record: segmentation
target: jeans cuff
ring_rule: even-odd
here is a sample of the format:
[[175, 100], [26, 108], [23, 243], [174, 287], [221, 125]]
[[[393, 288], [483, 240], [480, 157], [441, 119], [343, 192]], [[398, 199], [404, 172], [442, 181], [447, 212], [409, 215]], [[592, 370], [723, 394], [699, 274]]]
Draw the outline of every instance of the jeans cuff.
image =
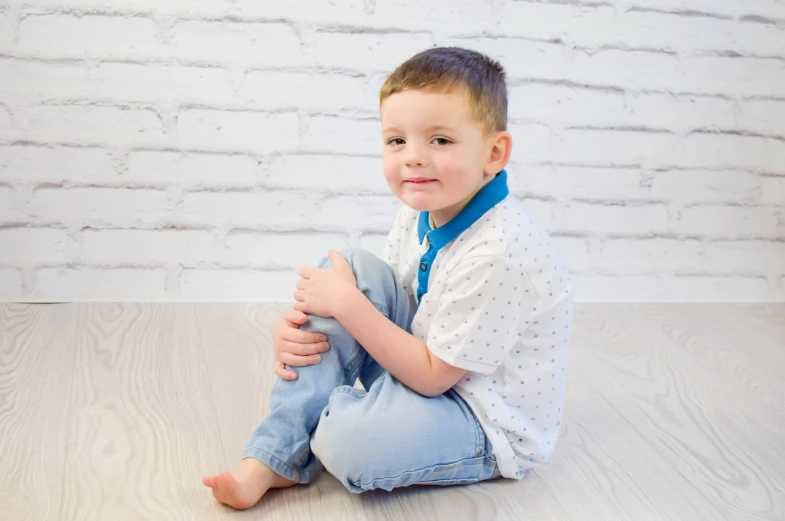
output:
[[295, 482], [299, 484], [305, 484], [311, 482], [317, 470], [301, 470], [294, 467], [263, 449], [256, 447], [247, 447], [242, 455], [242, 458], [253, 458], [258, 460], [267, 466], [276, 473], [287, 479]]

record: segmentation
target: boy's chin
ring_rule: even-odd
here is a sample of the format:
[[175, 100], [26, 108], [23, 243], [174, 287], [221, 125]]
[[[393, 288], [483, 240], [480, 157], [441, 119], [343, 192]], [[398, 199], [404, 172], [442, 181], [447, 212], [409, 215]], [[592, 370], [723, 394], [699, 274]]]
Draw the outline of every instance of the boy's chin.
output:
[[415, 211], [424, 212], [429, 212], [431, 213], [443, 209], [444, 205], [432, 200], [420, 197], [403, 196], [399, 198], [404, 204]]

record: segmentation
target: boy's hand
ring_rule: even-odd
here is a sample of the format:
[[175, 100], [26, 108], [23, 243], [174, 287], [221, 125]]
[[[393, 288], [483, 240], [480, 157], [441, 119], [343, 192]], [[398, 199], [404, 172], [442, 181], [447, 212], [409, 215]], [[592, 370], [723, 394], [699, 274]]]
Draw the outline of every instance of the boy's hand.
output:
[[281, 315], [273, 325], [272, 332], [275, 354], [275, 374], [285, 380], [294, 380], [298, 377], [297, 373], [286, 369], [285, 364], [294, 367], [309, 366], [320, 362], [321, 358], [318, 354], [330, 349], [326, 336], [319, 333], [310, 333], [298, 330], [300, 326], [307, 321], [307, 316], [300, 311], [290, 310]]
[[328, 255], [334, 267], [323, 269], [307, 267], [300, 270], [301, 279], [296, 283], [297, 290], [293, 296], [297, 300], [294, 309], [302, 312], [324, 317], [335, 317], [338, 306], [342, 305], [346, 300], [346, 296], [356, 289], [356, 280], [352, 268], [343, 256], [338, 252], [330, 251]]

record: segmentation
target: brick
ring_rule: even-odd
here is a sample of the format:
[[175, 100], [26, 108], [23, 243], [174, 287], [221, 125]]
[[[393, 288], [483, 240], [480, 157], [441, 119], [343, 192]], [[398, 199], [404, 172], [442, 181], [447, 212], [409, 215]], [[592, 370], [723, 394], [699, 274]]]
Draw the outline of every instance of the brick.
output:
[[602, 273], [611, 272], [615, 275], [630, 274], [648, 274], [654, 272], [674, 272], [681, 270], [703, 271], [705, 260], [701, 243], [695, 240], [685, 240], [661, 239], [614, 239], [603, 242], [594, 256], [595, 267]]
[[29, 61], [13, 58], [0, 58], [0, 78], [13, 78], [13, 81], [0, 81], [0, 96], [5, 99], [20, 98], [28, 103], [37, 103], [42, 101], [70, 99], [88, 99], [93, 95], [95, 88], [95, 80], [91, 76], [88, 68], [84, 66], [60, 64], [56, 65], [46, 62]]
[[[532, 124], [509, 124], [508, 130], [512, 136], [513, 142], [512, 151], [510, 157], [510, 161], [544, 161], [553, 159], [553, 138], [550, 130], [546, 125]], [[515, 145], [520, 142], [520, 146]]]
[[782, 52], [782, 37], [773, 25], [745, 24], [732, 20], [703, 16], [685, 16], [675, 13], [628, 10], [619, 10], [603, 5], [589, 8], [568, 3], [505, 2], [497, 16], [499, 29], [504, 35], [515, 36], [521, 34], [521, 20], [526, 20], [526, 36], [546, 40], [562, 39], [580, 46], [593, 48], [611, 44], [625, 47], [696, 51], [735, 50], [752, 53], [776, 55]]
[[[616, 12], [612, 6], [604, 6], [588, 8], [564, 3], [547, 3], [514, 1], [502, 3], [494, 17], [497, 21], [497, 26], [502, 35], [515, 37], [525, 33], [526, 37], [547, 40], [565, 39], [580, 45], [597, 45], [614, 39]], [[525, 22], [525, 29], [520, 25]], [[604, 38], [596, 35], [604, 35]]]
[[763, 277], [724, 277], [702, 276], [664, 276], [659, 278], [658, 296], [671, 300], [694, 302], [721, 301], [746, 301], [781, 300], [783, 295], [778, 291]]
[[55, 183], [82, 182], [86, 183], [118, 181], [118, 175], [114, 168], [112, 156], [107, 150], [96, 148], [74, 148], [70, 147], [58, 148], [18, 145], [20, 146], [0, 146], [0, 165], [4, 166], [0, 174], [0, 179], [6, 179], [22, 185], [33, 185], [43, 182]]
[[696, 206], [680, 210], [680, 219], [671, 223], [671, 227], [675, 232], [692, 236], [698, 236], [732, 238], [755, 237], [760, 238], [777, 237], [778, 215], [775, 210], [757, 207], [719, 206]]
[[22, 282], [21, 271], [13, 268], [0, 268], [0, 300], [4, 301], [13, 300], [18, 300], [22, 293]]
[[636, 168], [606, 168], [576, 167], [557, 165], [534, 166], [529, 168], [516, 165], [508, 167], [510, 189], [515, 195], [529, 194], [539, 197], [551, 197], [564, 200], [581, 199], [591, 199], [609, 201], [624, 201], [631, 198], [641, 198], [643, 193], [640, 186], [641, 172]]
[[770, 204], [785, 207], [785, 178], [781, 177], [766, 177], [762, 179], [762, 187], [761, 202], [765, 204]]
[[127, 172], [124, 176], [146, 186], [164, 186], [176, 185], [188, 188], [205, 187], [250, 186], [258, 183], [260, 178], [257, 160], [249, 156], [189, 152], [149, 151], [142, 150], [130, 152]]
[[48, 58], [71, 58], [136, 59], [156, 57], [163, 53], [158, 40], [158, 27], [152, 19], [140, 17], [122, 16], [84, 15], [86, 16], [58, 15], [28, 15], [20, 21], [18, 41], [15, 48], [18, 55]]
[[[220, 68], [159, 65], [153, 64], [103, 63], [98, 66], [92, 76], [96, 84], [94, 97], [99, 100], [138, 101], [156, 103], [161, 101], [183, 103], [201, 103], [213, 105], [230, 104], [239, 104], [242, 99], [233, 85], [229, 72]], [[166, 86], [159, 89], [155, 86]]]
[[0, 11], [0, 52], [7, 52], [12, 46], [14, 34], [14, 30], [16, 23], [15, 17], [9, 12]]
[[180, 280], [182, 298], [191, 299], [249, 300], [258, 301], [294, 302], [293, 295], [296, 290], [296, 283], [299, 278], [297, 270], [279, 271], [257, 271], [244, 268], [240, 269], [208, 270], [190, 269], [183, 270]]
[[381, 257], [382, 253], [387, 241], [388, 233], [365, 233], [360, 236], [357, 246], [358, 247]]
[[183, 204], [183, 217], [187, 222], [207, 226], [214, 226], [218, 224], [278, 231], [298, 230], [311, 225], [313, 214], [320, 198], [314, 194], [285, 191], [221, 192], [204, 192], [185, 193]]
[[552, 203], [548, 202], [530, 199], [524, 199], [522, 203], [525, 210], [528, 215], [537, 222], [537, 224], [546, 229], [549, 229], [552, 225]]
[[624, 94], [616, 92], [540, 83], [527, 83], [508, 87], [508, 114], [510, 119], [534, 120], [547, 125], [558, 123], [565, 125], [627, 124], [633, 117], [626, 111]]
[[83, 259], [89, 259], [90, 264], [95, 266], [122, 265], [158, 266], [162, 265], [195, 266], [212, 257], [217, 246], [211, 233], [203, 230], [177, 230], [171, 229], [153, 230], [114, 229], [96, 230], [89, 229], [82, 232], [81, 255]]
[[404, 32], [397, 33], [329, 32], [318, 30], [304, 52], [310, 64], [326, 67], [338, 67], [350, 70], [369, 71], [382, 71], [388, 74], [404, 61], [423, 50], [433, 46], [433, 36], [429, 33]]
[[369, 119], [358, 120], [335, 116], [311, 116], [308, 121], [302, 140], [302, 146], [304, 151], [316, 153], [375, 154], [381, 155], [383, 148], [380, 121]]
[[439, 33], [443, 32], [464, 33], [469, 30], [479, 33], [483, 31], [495, 28], [500, 17], [497, 7], [492, 3], [479, 0], [471, 0], [452, 3], [449, 9], [445, 9], [443, 4], [436, 2], [422, 2], [418, 0], [401, 0], [394, 2], [376, 2], [373, 12], [368, 18], [368, 22], [375, 26], [388, 27], [400, 27], [409, 30], [424, 30]]
[[16, 133], [25, 139], [38, 142], [53, 142], [67, 144], [93, 145], [98, 144], [132, 146], [154, 145], [159, 146], [165, 141], [162, 123], [155, 111], [101, 106], [35, 106], [22, 113], [26, 121], [24, 129]]
[[785, 142], [773, 139], [729, 134], [696, 133], [686, 137], [683, 142], [683, 151], [679, 154], [673, 156], [673, 164], [677, 166], [692, 168], [708, 167], [722, 169], [731, 169], [738, 168], [785, 174]]
[[259, 108], [296, 109], [336, 112], [344, 110], [360, 110], [378, 114], [378, 90], [366, 77], [331, 74], [317, 74], [301, 72], [255, 71], [245, 74], [244, 95]]
[[384, 176], [381, 158], [315, 154], [280, 155], [273, 159], [264, 180], [266, 185], [283, 188], [300, 188], [357, 194], [363, 192], [379, 194], [390, 194], [390, 189]]
[[679, 149], [682, 139], [670, 133], [612, 130], [574, 129], [564, 131], [555, 144], [551, 158], [565, 164], [577, 164], [597, 166], [615, 166], [656, 163], [673, 157]]
[[740, 127], [747, 130], [767, 135], [782, 136], [785, 132], [785, 127], [783, 123], [785, 120], [785, 101], [763, 100], [752, 100], [750, 101], [744, 101], [739, 103]]
[[595, 205], [579, 203], [567, 205], [563, 212], [555, 212], [553, 223], [554, 230], [562, 233], [567, 232], [579, 232], [603, 235], [646, 235], [664, 232], [668, 230], [668, 216], [665, 205], [626, 206], [618, 205]]
[[21, 267], [29, 264], [36, 265], [44, 264], [49, 265], [71, 262], [76, 254], [77, 244], [65, 230], [48, 228], [15, 228], [0, 228], [0, 263], [16, 265]]
[[592, 269], [592, 261], [587, 246], [586, 239], [582, 238], [553, 236], [552, 239], [554, 246], [560, 253], [563, 258], [570, 273], [590, 273]]
[[299, 122], [297, 114], [293, 112], [275, 114], [258, 112], [226, 111], [199, 109], [188, 109], [180, 111], [178, 118], [178, 142], [182, 147], [206, 150], [231, 151], [245, 151], [260, 153], [282, 152], [296, 150], [298, 145]]
[[737, 127], [737, 111], [733, 102], [723, 99], [693, 95], [651, 94], [640, 94], [628, 97], [628, 110], [629, 118], [619, 124], [670, 130], [679, 133], [687, 133], [694, 130], [710, 128], [733, 129]]
[[71, 226], [131, 226], [141, 223], [155, 223], [166, 217], [172, 210], [172, 205], [168, 200], [166, 192], [157, 190], [120, 188], [43, 188], [35, 191], [31, 203], [31, 214], [36, 221], [63, 224]]
[[135, 269], [103, 269], [83, 268], [79, 269], [65, 268], [35, 270], [33, 278], [34, 284], [29, 297], [41, 299], [85, 300], [148, 300], [166, 297], [166, 276], [162, 270]]
[[317, 210], [314, 219], [320, 229], [350, 232], [359, 231], [383, 233], [389, 230], [402, 203], [393, 196], [367, 196], [360, 198], [353, 196], [338, 196], [326, 199]]
[[651, 184], [646, 193], [650, 197], [684, 203], [709, 202], [733, 202], [740, 203], [757, 201], [760, 193], [759, 176], [755, 174], [747, 172], [720, 170], [678, 170], [672, 170], [655, 172]]
[[13, 224], [23, 222], [27, 219], [25, 203], [22, 198], [12, 187], [0, 186], [0, 223], [4, 222]]
[[276, 270], [298, 270], [304, 266], [317, 266], [323, 257], [327, 256], [329, 250], [340, 250], [349, 246], [349, 237], [340, 235], [313, 233], [284, 233], [278, 234], [232, 231], [225, 239], [225, 248], [213, 255], [220, 264], [226, 266], [248, 266]]
[[705, 270], [717, 274], [728, 274], [757, 275], [769, 273], [774, 274], [785, 273], [785, 242], [758, 241], [720, 241], [707, 244], [705, 258], [701, 271]]
[[[781, 96], [785, 89], [785, 69], [779, 59], [762, 59], [739, 57], [709, 56], [686, 56], [681, 58], [683, 63], [683, 71], [673, 78], [678, 78], [675, 83], [669, 77], [670, 90], [678, 89], [695, 93], [723, 94], [736, 97], [753, 96]], [[741, 77], [745, 81], [738, 81]]]
[[[630, 5], [636, 7], [674, 11], [674, 12], [693, 11], [707, 13], [712, 13], [734, 17], [748, 15], [754, 15], [785, 19], [785, 6], [778, 0], [746, 0], [742, 2], [718, 2], [711, 0], [629, 0]], [[584, 0], [590, 3], [596, 0]]]
[[653, 51], [636, 51], [612, 49], [604, 49], [592, 53], [579, 50], [574, 51], [569, 61], [561, 58], [560, 77], [581, 84], [610, 86], [638, 90], [660, 90], [668, 92], [678, 91], [680, 86], [678, 80], [682, 75], [680, 59], [671, 54]]
[[577, 302], [610, 302], [651, 300], [659, 294], [658, 289], [657, 278], [652, 276], [623, 275], [619, 276], [599, 275], [587, 273], [573, 275], [573, 296]]
[[15, 132], [12, 127], [11, 120], [11, 114], [7, 107], [1, 104], [0, 105], [0, 141], [7, 140], [11, 138]]
[[293, 26], [286, 23], [243, 23], [196, 21], [181, 21], [175, 25], [171, 32], [170, 39], [175, 56], [192, 62], [207, 63], [221, 63], [263, 66], [289, 66], [302, 65], [303, 61], [300, 41]]

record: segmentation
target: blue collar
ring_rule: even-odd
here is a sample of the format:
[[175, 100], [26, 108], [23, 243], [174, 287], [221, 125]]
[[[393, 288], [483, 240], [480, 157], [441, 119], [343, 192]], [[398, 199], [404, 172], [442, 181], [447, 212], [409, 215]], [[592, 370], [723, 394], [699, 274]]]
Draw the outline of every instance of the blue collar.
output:
[[437, 251], [452, 241], [473, 224], [483, 215], [506, 197], [509, 193], [506, 170], [502, 170], [494, 179], [480, 190], [469, 202], [455, 218], [433, 230], [430, 225], [430, 212], [421, 212], [419, 217], [418, 228], [419, 241], [422, 245], [427, 232], [431, 248]]

